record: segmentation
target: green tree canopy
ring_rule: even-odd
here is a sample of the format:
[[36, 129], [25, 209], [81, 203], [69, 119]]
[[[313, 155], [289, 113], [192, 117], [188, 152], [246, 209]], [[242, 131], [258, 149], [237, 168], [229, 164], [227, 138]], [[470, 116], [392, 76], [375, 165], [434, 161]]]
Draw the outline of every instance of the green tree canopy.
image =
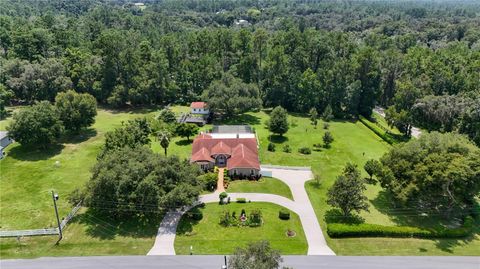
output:
[[47, 101], [42, 101], [30, 107], [23, 109], [16, 113], [14, 113], [12, 121], [7, 128], [10, 137], [23, 145], [30, 146], [37, 146], [45, 148], [54, 142], [60, 137], [64, 130], [62, 123], [54, 106]]
[[382, 168], [382, 166], [380, 162], [374, 159], [370, 159], [365, 163], [364, 168], [365, 172], [366, 171], [370, 178], [371, 181], [373, 177], [373, 175], [378, 175], [380, 172]]
[[175, 132], [178, 136], [187, 138], [187, 141], [190, 141], [190, 138], [198, 133], [199, 128], [197, 125], [190, 123], [181, 123], [176, 126]]
[[236, 78], [229, 73], [225, 73], [220, 80], [213, 81], [211, 85], [203, 92], [203, 97], [208, 103], [209, 107], [212, 111], [224, 113], [228, 117], [261, 108], [262, 103], [258, 87], [254, 84], [243, 83], [241, 79]]
[[77, 93], [72, 90], [67, 91], [59, 93], [55, 98], [55, 106], [60, 118], [64, 125], [66, 130], [77, 132], [79, 129], [87, 127], [91, 125], [95, 122], [95, 117], [97, 114], [97, 110], [96, 101], [94, 97], [89, 94], [85, 93]]
[[454, 213], [460, 215], [467, 215], [473, 204], [475, 199], [480, 193], [480, 149], [470, 142], [467, 138], [462, 135], [451, 133], [442, 134], [437, 132], [424, 134], [417, 140], [412, 140], [406, 143], [397, 145], [381, 158], [384, 168], [378, 178], [385, 190], [391, 193], [395, 199], [405, 206], [412, 207], [424, 212], [433, 212], [447, 217]]
[[159, 113], [157, 119], [160, 120], [161, 120], [166, 123], [172, 123], [176, 122], [176, 118], [175, 114], [171, 109], [167, 107], [167, 108], [162, 109]]
[[141, 146], [134, 148], [126, 147], [110, 151], [101, 159], [97, 162], [92, 171], [92, 176], [87, 185], [86, 198], [87, 204], [92, 208], [110, 216], [118, 218], [158, 215], [171, 209], [191, 204], [197, 199], [203, 185], [197, 178], [201, 172], [197, 166], [191, 164], [186, 160], [181, 161], [177, 156], [166, 157], [153, 153], [150, 149]]
[[345, 217], [350, 215], [352, 211], [356, 211], [358, 213], [362, 210], [368, 211], [369, 206], [368, 203], [368, 199], [363, 193], [366, 189], [364, 182], [360, 177], [360, 173], [355, 165], [351, 164], [347, 164], [342, 174], [338, 176], [334, 184], [328, 191], [327, 196], [327, 203], [332, 206], [340, 209]]
[[272, 133], [277, 134], [281, 136], [287, 132], [289, 128], [288, 123], [287, 117], [288, 115], [286, 110], [280, 106], [275, 107], [270, 114], [270, 118], [267, 123], [268, 128]]
[[98, 157], [101, 158], [109, 151], [126, 147], [133, 148], [144, 145], [149, 144], [150, 140], [149, 136], [151, 132], [150, 126], [148, 122], [145, 118], [140, 118], [138, 119], [130, 120], [121, 127], [117, 128], [114, 130], [106, 133], [105, 138], [105, 143], [102, 150]]
[[234, 253], [229, 259], [229, 268], [236, 269], [276, 269], [280, 267], [280, 264], [283, 260], [281, 256], [279, 251], [272, 249], [268, 241], [260, 241], [258, 242], [250, 243], [247, 247], [243, 248], [237, 248]]

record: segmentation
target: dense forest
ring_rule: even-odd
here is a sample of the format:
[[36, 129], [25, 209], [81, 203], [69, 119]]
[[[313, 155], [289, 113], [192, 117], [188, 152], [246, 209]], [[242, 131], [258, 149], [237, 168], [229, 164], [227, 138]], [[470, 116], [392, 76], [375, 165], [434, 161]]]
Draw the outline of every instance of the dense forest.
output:
[[185, 104], [194, 100], [215, 98], [211, 104], [222, 103], [222, 98], [240, 99], [230, 113], [261, 106], [268, 107], [281, 106], [292, 112], [308, 113], [314, 107], [320, 114], [328, 108], [336, 118], [370, 117], [374, 106], [379, 105], [387, 108], [387, 121], [408, 136], [413, 125], [430, 130], [462, 132], [480, 145], [480, 1], [370, 1], [204, 0], [179, 0], [145, 1], [141, 8], [130, 1], [83, 0], [76, 1], [60, 0], [6, 0], [0, 2], [0, 112], [5, 117], [5, 105], [30, 104], [43, 100], [54, 101], [56, 94], [72, 89], [78, 92], [92, 94], [102, 105], [117, 107], [174, 104]]

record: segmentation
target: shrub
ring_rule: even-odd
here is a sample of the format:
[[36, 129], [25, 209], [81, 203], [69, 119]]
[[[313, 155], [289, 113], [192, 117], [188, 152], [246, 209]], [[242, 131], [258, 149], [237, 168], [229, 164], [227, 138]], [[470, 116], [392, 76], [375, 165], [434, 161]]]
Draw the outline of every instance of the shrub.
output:
[[276, 148], [275, 144], [274, 144], [270, 142], [267, 147], [267, 150], [273, 152], [275, 151], [275, 146]]
[[351, 224], [333, 223], [327, 225], [327, 232], [331, 238], [356, 237], [404, 237], [427, 238], [456, 238], [468, 236], [471, 232], [472, 227], [467, 226], [472, 223], [472, 220], [467, 218], [463, 227], [451, 229], [443, 228], [445, 229], [438, 229], [432, 230], [415, 227], [405, 226], [386, 226], [374, 224]]
[[224, 199], [229, 195], [225, 192], [223, 192], [219, 194], [219, 198], [222, 199]]
[[283, 152], [287, 153], [291, 153], [291, 147], [287, 144], [283, 146]]
[[326, 148], [329, 148], [331, 143], [335, 140], [334, 139], [330, 132], [328, 131], [327, 130], [322, 138]]
[[256, 227], [261, 226], [262, 222], [262, 214], [260, 210], [256, 209], [254, 210], [252, 210], [252, 211], [249, 218], [249, 226], [252, 227]]
[[302, 154], [311, 154], [311, 149], [308, 147], [301, 147], [303, 148], [299, 148], [298, 152]]
[[238, 203], [246, 203], [246, 201], [247, 203], [246, 198], [237, 198], [236, 201]]
[[279, 218], [283, 220], [289, 220], [290, 218], [290, 213], [289, 211], [285, 209], [281, 209], [280, 211], [279, 209]]
[[328, 130], [330, 125], [328, 124], [330, 123], [324, 123], [323, 125], [323, 129]]
[[225, 227], [226, 227], [230, 226], [231, 218], [230, 212], [229, 211], [225, 211], [221, 214], [219, 224]]
[[217, 174], [209, 172], [201, 176], [200, 177], [201, 180], [203, 184], [205, 190], [209, 191], [213, 191], [215, 188], [217, 184], [217, 180], [218, 178]]
[[224, 204], [224, 199], [227, 198], [228, 194], [225, 192], [223, 192], [219, 194], [219, 202], [220, 204]]

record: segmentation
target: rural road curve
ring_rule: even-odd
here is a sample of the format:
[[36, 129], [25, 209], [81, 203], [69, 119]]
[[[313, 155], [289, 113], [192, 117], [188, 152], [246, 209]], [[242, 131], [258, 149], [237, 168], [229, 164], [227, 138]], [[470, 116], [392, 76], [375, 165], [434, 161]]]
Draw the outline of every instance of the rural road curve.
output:
[[[240, 197], [253, 201], [260, 202], [268, 202], [280, 205], [296, 213], [300, 218], [308, 244], [308, 250], [307, 255], [336, 255], [328, 246], [322, 232], [313, 208], [304, 187], [305, 182], [312, 178], [312, 173], [310, 169], [305, 170], [282, 168], [275, 168], [268, 166], [262, 166], [262, 171], [272, 172], [272, 176], [286, 183], [290, 188], [293, 197], [293, 201], [287, 198], [278, 195], [259, 193], [229, 193], [229, 197], [234, 201]], [[175, 239], [177, 226], [183, 214], [194, 206], [180, 210], [172, 211], [166, 214], [160, 225], [154, 245], [147, 255], [175, 255], [174, 243]], [[218, 198], [219, 192], [209, 194], [200, 196], [199, 203], [207, 203], [218, 202]]]

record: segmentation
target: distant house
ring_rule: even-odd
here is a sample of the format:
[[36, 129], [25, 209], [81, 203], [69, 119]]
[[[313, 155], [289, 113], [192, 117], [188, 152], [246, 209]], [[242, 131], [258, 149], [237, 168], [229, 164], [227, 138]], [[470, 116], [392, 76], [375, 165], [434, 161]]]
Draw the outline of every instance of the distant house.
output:
[[234, 21], [234, 25], [235, 27], [239, 27], [241, 28], [250, 26], [250, 24], [247, 20], [241, 19], [240, 20], [236, 20]]
[[[254, 133], [249, 133], [250, 128], [231, 128], [228, 126], [216, 126], [217, 128], [214, 127], [213, 132], [208, 134], [203, 133], [196, 137], [193, 142], [192, 148], [191, 163], [197, 163], [203, 170], [211, 170], [214, 166], [221, 167], [226, 167], [228, 171], [228, 175], [232, 177], [258, 177], [260, 174], [260, 164], [258, 154], [258, 144]], [[236, 133], [229, 133], [230, 130], [242, 132]]]
[[143, 11], [146, 7], [146, 5], [144, 3], [140, 2], [135, 2], [137, 3], [133, 3], [133, 8], [137, 9], [138, 10]]
[[8, 136], [8, 132], [4, 131], [0, 131], [0, 159], [2, 159], [3, 158], [5, 153], [4, 150], [7, 146], [14, 142], [13, 139], [12, 139]]
[[192, 102], [190, 106], [191, 110], [191, 114], [205, 115], [209, 115], [210, 112], [207, 106], [207, 103], [203, 102]]

